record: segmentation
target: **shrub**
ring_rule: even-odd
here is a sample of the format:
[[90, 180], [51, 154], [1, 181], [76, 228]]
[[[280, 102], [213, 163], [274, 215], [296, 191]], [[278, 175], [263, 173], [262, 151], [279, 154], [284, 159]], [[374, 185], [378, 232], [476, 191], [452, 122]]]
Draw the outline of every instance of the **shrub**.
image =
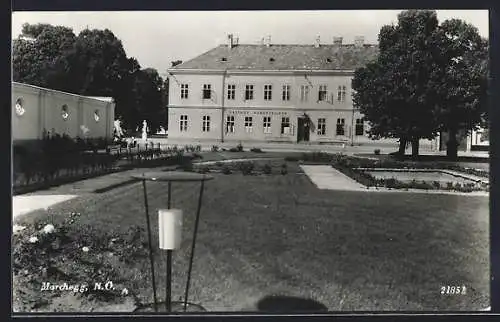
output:
[[240, 169], [243, 175], [251, 175], [253, 171], [255, 166], [253, 162], [242, 162], [240, 165]]
[[285, 161], [290, 162], [295, 162], [299, 161], [299, 158], [295, 156], [286, 156], [284, 159]]
[[199, 170], [198, 172], [204, 174], [208, 173], [210, 172], [210, 168], [207, 166], [202, 166]]
[[263, 153], [263, 151], [259, 148], [253, 148], [249, 151], [256, 153]]
[[211, 149], [212, 152], [219, 152], [220, 149], [219, 148], [217, 145], [213, 145]]
[[435, 189], [440, 189], [441, 187], [441, 185], [439, 181], [433, 181], [433, 185]]
[[191, 159], [187, 158], [182, 158], [180, 164], [180, 168], [184, 171], [188, 172], [192, 172], [193, 170], [193, 164]]
[[281, 166], [280, 172], [282, 175], [286, 175], [288, 172], [287, 164], [285, 163], [284, 162]]
[[218, 160], [215, 164], [218, 168], [222, 168], [224, 165], [224, 163], [219, 161]]
[[202, 148], [201, 145], [197, 145], [195, 148], [195, 151], [193, 152], [201, 152]]
[[448, 190], [452, 190], [453, 188], [453, 182], [448, 182], [447, 181], [446, 186]]
[[222, 173], [226, 175], [228, 175], [232, 173], [231, 168], [227, 165], [223, 165], [222, 169]]
[[237, 152], [243, 152], [244, 150], [243, 145], [241, 143], [241, 142], [236, 146]]
[[234, 147], [236, 148], [231, 148], [230, 147], [229, 152], [241, 152], [238, 148]]
[[263, 167], [262, 170], [264, 174], [272, 174], [272, 166], [270, 164], [266, 163]]

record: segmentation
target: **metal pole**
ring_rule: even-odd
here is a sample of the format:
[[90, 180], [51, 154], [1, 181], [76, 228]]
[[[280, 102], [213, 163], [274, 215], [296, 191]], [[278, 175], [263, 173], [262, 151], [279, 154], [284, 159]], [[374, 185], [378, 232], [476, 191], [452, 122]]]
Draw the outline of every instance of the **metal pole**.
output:
[[171, 277], [172, 267], [172, 250], [168, 249], [170, 250], [167, 250], [167, 272], [166, 296], [166, 310], [169, 314], [171, 311], [171, 281], [172, 275]]
[[194, 229], [193, 236], [191, 251], [189, 265], [187, 279], [185, 292], [184, 303], [184, 311], [185, 313], [187, 309], [188, 297], [192, 269], [195, 247], [196, 243], [196, 239], [198, 227], [201, 208], [203, 194], [204, 186], [204, 181], [202, 181], [201, 184], [198, 205], [197, 212], [196, 216]]
[[[166, 310], [169, 314], [171, 311], [171, 283], [172, 275], [171, 277], [172, 267], [172, 250], [167, 250], [167, 261], [166, 282]], [[171, 181], [169, 181], [168, 184], [167, 205], [167, 209], [171, 209]]]
[[146, 180], [143, 180], [144, 201], [145, 205], [146, 220], [147, 224], [148, 233], [149, 253], [151, 267], [152, 279], [153, 289], [154, 305], [156, 313], [158, 311], [157, 304], [156, 285], [155, 280], [154, 261], [152, 244], [151, 235], [151, 228], [149, 214], [149, 210], [147, 197]]

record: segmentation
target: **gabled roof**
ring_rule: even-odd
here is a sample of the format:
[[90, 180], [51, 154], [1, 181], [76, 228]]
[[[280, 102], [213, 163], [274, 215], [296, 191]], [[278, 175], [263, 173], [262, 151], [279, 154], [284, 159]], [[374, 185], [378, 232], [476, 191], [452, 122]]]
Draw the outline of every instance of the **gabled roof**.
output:
[[235, 45], [232, 49], [225, 45], [221, 45], [195, 58], [178, 65], [170, 69], [171, 71], [189, 69], [214, 70], [223, 70], [227, 69], [232, 70], [353, 70], [363, 66], [369, 61], [377, 57], [378, 51], [378, 46], [365, 44], [361, 46], [357, 46], [348, 44], [342, 45], [320, 45], [318, 48], [313, 45], [284, 45], [274, 44], [269, 46], [263, 45]]

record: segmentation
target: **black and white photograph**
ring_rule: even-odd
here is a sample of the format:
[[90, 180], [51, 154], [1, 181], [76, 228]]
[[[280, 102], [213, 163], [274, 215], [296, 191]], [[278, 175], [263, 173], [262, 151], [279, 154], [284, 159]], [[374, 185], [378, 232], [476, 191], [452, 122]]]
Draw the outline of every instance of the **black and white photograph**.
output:
[[11, 116], [12, 138], [12, 311], [16, 313], [133, 314], [235, 313], [442, 312], [490, 312], [490, 150], [488, 113], [490, 73], [489, 10], [408, 10], [156, 11], [13, 11], [12, 16], [12, 77]]

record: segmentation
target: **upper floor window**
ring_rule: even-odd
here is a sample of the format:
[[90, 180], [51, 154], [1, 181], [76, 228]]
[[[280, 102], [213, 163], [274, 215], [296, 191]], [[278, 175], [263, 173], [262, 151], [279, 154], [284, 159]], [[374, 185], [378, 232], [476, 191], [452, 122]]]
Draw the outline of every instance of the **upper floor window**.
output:
[[317, 131], [317, 135], [326, 135], [326, 119], [324, 118], [319, 118], [318, 121]]
[[226, 133], [234, 133], [235, 131], [235, 117], [231, 115], [228, 115], [226, 119]]
[[344, 102], [346, 98], [346, 86], [338, 86], [337, 99], [340, 102]]
[[211, 84], [204, 84], [203, 87], [203, 99], [211, 99]]
[[356, 120], [355, 135], [359, 136], [364, 135], [364, 122], [362, 118], [359, 118], [357, 119]]
[[210, 116], [203, 116], [202, 123], [202, 131], [205, 132], [209, 132], [210, 130]]
[[184, 132], [188, 130], [188, 116], [186, 115], [181, 115], [180, 118], [180, 132]]
[[188, 97], [188, 84], [181, 84], [181, 99], [187, 99]]
[[319, 88], [318, 97], [318, 101], [326, 101], [327, 99], [327, 86], [325, 85], [320, 85]]
[[246, 85], [245, 92], [245, 100], [253, 100], [254, 96], [254, 86], [252, 85]]
[[345, 135], [345, 119], [343, 118], [338, 118], [337, 121], [336, 135], [342, 136]]
[[264, 100], [272, 100], [272, 85], [265, 85], [264, 88]]
[[308, 85], [302, 85], [300, 91], [300, 97], [301, 101], [305, 102], [308, 101], [310, 86]]
[[245, 132], [250, 133], [254, 132], [253, 131], [253, 118], [251, 117], [245, 117], [244, 120]]
[[290, 85], [283, 85], [282, 90], [282, 100], [285, 101], [289, 101], [290, 99]]
[[236, 85], [232, 84], [228, 84], [227, 93], [227, 99], [230, 100], [234, 100], [235, 98]]
[[263, 119], [263, 132], [266, 134], [270, 134], [271, 132], [271, 117], [269, 116], [264, 116]]

